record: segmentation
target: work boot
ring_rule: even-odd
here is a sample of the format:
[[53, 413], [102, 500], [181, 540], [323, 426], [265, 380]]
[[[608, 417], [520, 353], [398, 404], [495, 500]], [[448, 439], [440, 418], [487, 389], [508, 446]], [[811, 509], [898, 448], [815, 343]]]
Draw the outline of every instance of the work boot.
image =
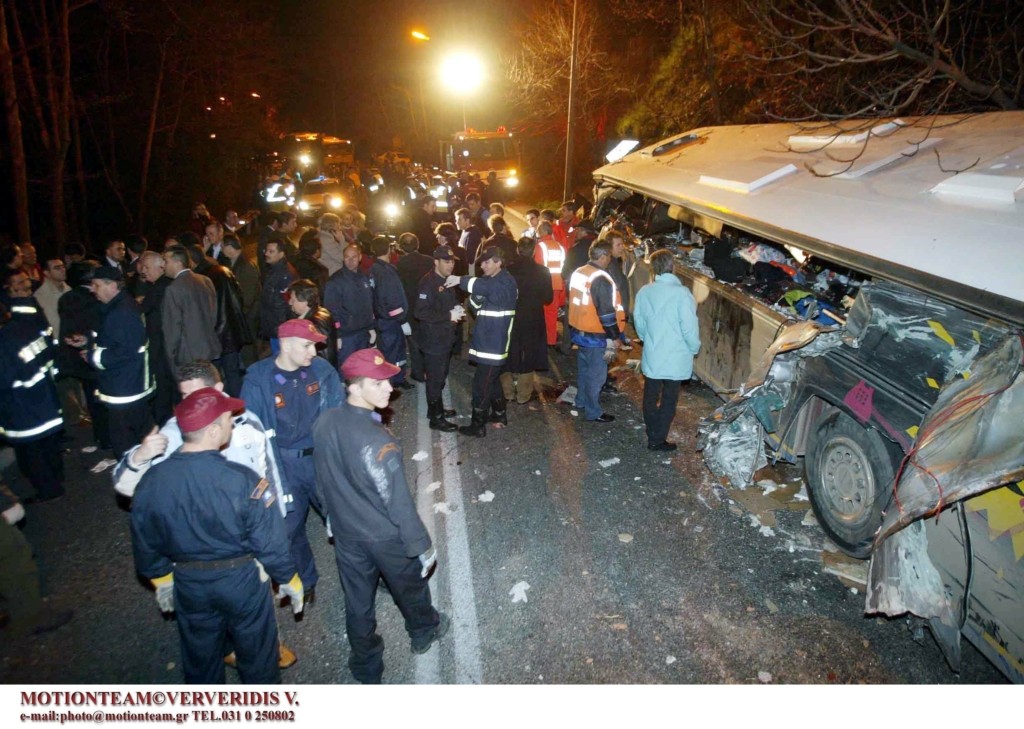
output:
[[503, 398], [496, 398], [491, 400], [491, 411], [488, 422], [500, 425], [507, 425], [507, 400]]
[[460, 426], [457, 431], [463, 435], [477, 437], [486, 437], [486, 427], [488, 412], [488, 408], [473, 408], [472, 415], [471, 424], [467, 426]]
[[433, 400], [428, 402], [428, 409], [429, 429], [438, 430], [444, 432], [452, 432], [458, 429], [458, 426], [445, 419], [445, 413], [442, 400]]

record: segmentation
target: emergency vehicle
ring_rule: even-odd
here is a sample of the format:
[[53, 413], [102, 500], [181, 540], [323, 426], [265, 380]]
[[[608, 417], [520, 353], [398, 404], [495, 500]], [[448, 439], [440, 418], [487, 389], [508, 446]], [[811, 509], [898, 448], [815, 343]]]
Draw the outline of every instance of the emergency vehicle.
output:
[[443, 169], [450, 173], [457, 174], [461, 172], [472, 174], [479, 174], [482, 179], [486, 179], [490, 172], [494, 172], [506, 195], [512, 196], [520, 184], [521, 158], [520, 140], [504, 127], [500, 126], [494, 131], [484, 132], [471, 129], [454, 133], [451, 139], [441, 142], [441, 164]]

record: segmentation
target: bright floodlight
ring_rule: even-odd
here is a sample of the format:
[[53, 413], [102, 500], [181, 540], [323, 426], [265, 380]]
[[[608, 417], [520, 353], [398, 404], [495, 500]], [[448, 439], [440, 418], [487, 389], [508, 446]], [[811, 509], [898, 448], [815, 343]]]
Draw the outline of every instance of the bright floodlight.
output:
[[616, 145], [606, 156], [606, 160], [610, 163], [617, 161], [625, 156], [638, 146], [639, 142], [635, 140], [623, 140]]
[[440, 74], [442, 83], [451, 90], [462, 95], [468, 94], [480, 86], [483, 80], [484, 72], [483, 64], [477, 56], [467, 53], [458, 53], [445, 59], [442, 64]]
[[411, 35], [414, 39], [424, 41], [429, 41], [430, 37], [423, 32], [418, 30], [411, 31]]

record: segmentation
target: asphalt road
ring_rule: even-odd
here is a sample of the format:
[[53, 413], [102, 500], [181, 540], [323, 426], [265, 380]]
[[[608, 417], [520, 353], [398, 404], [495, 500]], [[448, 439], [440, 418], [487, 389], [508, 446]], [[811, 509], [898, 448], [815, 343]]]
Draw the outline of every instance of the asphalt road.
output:
[[[452, 632], [425, 656], [412, 656], [400, 614], [386, 593], [379, 593], [378, 610], [388, 683], [576, 684], [783, 683], [1005, 683], [1003, 677], [968, 644], [959, 676], [948, 670], [934, 641], [913, 621], [863, 617], [863, 592], [823, 571], [833, 557], [816, 524], [804, 525], [808, 505], [798, 496], [798, 471], [771, 473], [772, 480], [742, 493], [723, 489], [707, 472], [694, 448], [695, 420], [715, 407], [715, 396], [698, 383], [685, 388], [673, 433], [681, 448], [669, 456], [647, 452], [638, 405], [640, 379], [625, 367], [618, 374], [621, 393], [608, 397], [607, 410], [618, 418], [608, 426], [584, 422], [566, 405], [549, 401], [509, 406], [509, 426], [476, 440], [427, 430], [422, 385], [395, 401], [392, 427], [404, 446], [407, 473], [423, 518], [438, 547], [440, 565], [431, 582], [435, 604], [453, 617]], [[127, 513], [115, 498], [108, 472], [90, 472], [104, 455], [84, 452], [89, 431], [77, 428], [65, 463], [70, 476], [65, 499], [29, 508], [25, 534], [36, 548], [45, 588], [55, 605], [75, 607], [75, 619], [60, 630], [32, 640], [0, 639], [0, 680], [6, 683], [60, 683], [173, 684], [182, 681], [175, 621], [163, 619], [149, 590], [134, 576]], [[316, 603], [298, 623], [284, 607], [277, 612], [284, 639], [300, 658], [283, 676], [288, 683], [349, 683], [342, 594], [323, 524], [312, 517], [308, 526], [321, 576]], [[453, 367], [450, 396], [460, 413], [468, 413], [470, 368], [460, 360]], [[552, 380], [572, 380], [573, 359], [554, 354]], [[28, 485], [14, 477], [13, 488], [27, 494]], [[620, 358], [639, 358], [638, 347]]]

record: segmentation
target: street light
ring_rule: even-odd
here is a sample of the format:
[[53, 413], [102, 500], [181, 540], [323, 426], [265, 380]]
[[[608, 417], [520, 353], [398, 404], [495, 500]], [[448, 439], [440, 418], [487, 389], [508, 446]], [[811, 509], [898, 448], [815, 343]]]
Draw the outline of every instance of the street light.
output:
[[466, 96], [476, 90], [482, 84], [484, 77], [484, 66], [478, 57], [465, 51], [448, 57], [443, 61], [440, 71], [441, 80], [450, 90], [461, 97], [463, 115], [464, 131], [468, 130], [465, 105]]
[[411, 31], [411, 37], [417, 40], [424, 41], [429, 41], [430, 37], [423, 32], [417, 30]]

